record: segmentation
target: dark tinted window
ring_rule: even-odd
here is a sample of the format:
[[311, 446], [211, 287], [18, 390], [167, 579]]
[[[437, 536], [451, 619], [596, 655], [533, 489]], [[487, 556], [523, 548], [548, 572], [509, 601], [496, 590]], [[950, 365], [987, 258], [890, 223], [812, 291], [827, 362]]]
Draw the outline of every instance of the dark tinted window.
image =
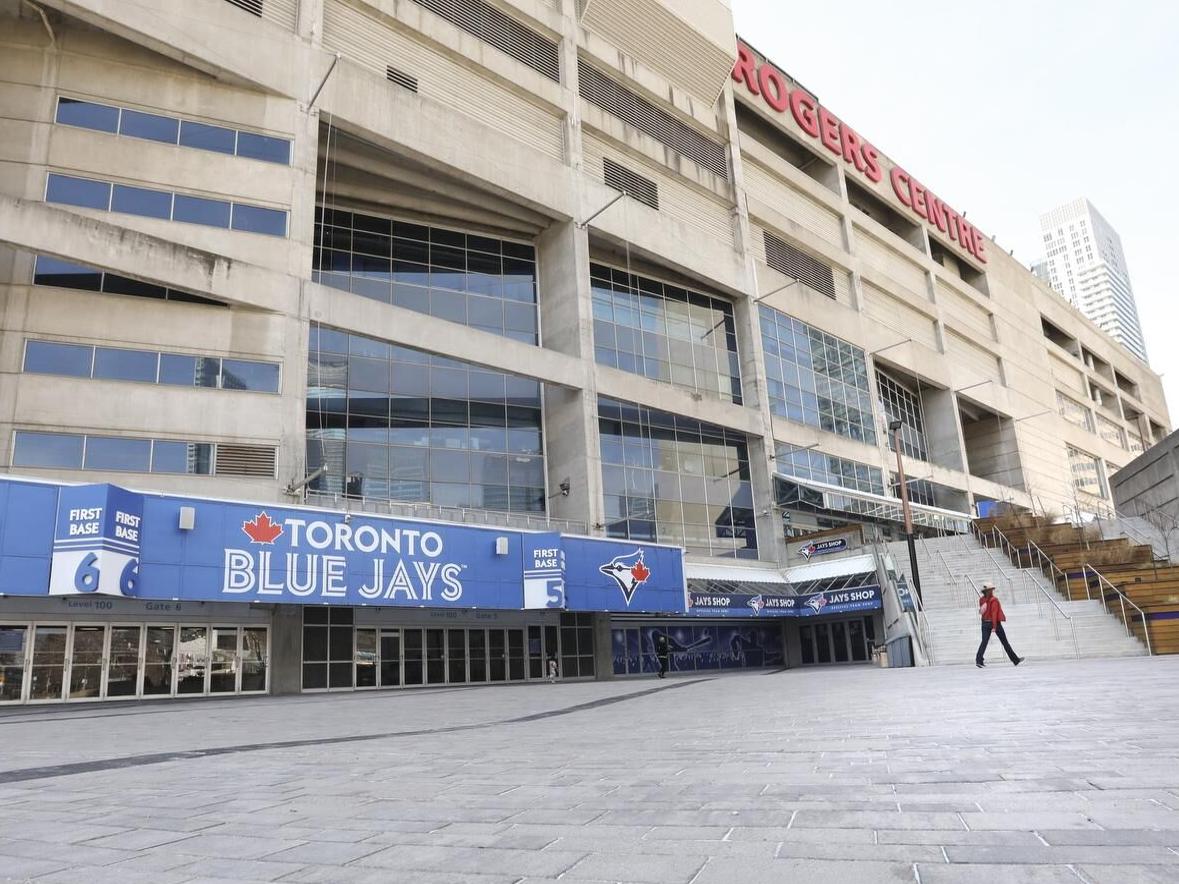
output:
[[110, 293], [130, 295], [140, 297], [149, 297], [163, 299], [167, 297], [167, 290], [162, 286], [108, 273], [104, 277], [103, 291]]
[[54, 258], [42, 255], [37, 257], [33, 280], [36, 285], [55, 286], [94, 291], [101, 290], [102, 271], [80, 265], [73, 264]]
[[285, 165], [289, 163], [290, 144], [287, 140], [245, 132], [238, 132], [237, 155], [277, 163]]
[[228, 389], [248, 390], [277, 393], [279, 389], [279, 366], [275, 364], [243, 360], [225, 359], [222, 362], [222, 388]]
[[211, 470], [212, 445], [207, 443], [193, 443], [156, 440], [153, 445], [151, 472], [163, 473], [209, 474]]
[[14, 466], [47, 467], [78, 469], [82, 467], [83, 443], [83, 436], [74, 435], [17, 431], [15, 438], [13, 461]]
[[109, 183], [54, 174], [50, 174], [46, 191], [46, 202], [57, 203], [104, 210], [109, 208], [111, 186]]
[[165, 219], [169, 219], [171, 215], [172, 193], [123, 185], [115, 185], [111, 207], [112, 211]]
[[155, 383], [158, 354], [154, 352], [98, 347], [95, 354], [94, 377], [100, 379], [139, 381]]
[[233, 229], [237, 230], [248, 231], [277, 236], [286, 236], [286, 213], [282, 211], [236, 203], [233, 207]]
[[181, 123], [179, 143], [185, 146], [224, 153], [233, 154], [235, 150], [235, 130], [186, 120]]
[[225, 228], [229, 227], [230, 211], [230, 205], [226, 202], [176, 194], [174, 202], [173, 215], [173, 220], [210, 226]]
[[78, 377], [90, 377], [93, 347], [41, 341], [27, 341], [23, 371], [30, 372], [64, 375]]
[[219, 362], [218, 358], [210, 358], [188, 355], [163, 353], [160, 358], [159, 383], [182, 386], [217, 387]]
[[145, 472], [149, 470], [150, 458], [151, 440], [95, 436], [87, 437], [84, 469], [132, 471]]
[[177, 144], [179, 127], [179, 120], [163, 116], [124, 109], [122, 115], [120, 126], [120, 134], [150, 140], [173, 144]]
[[114, 133], [118, 129], [119, 109], [111, 106], [66, 98], [59, 98], [56, 121], [65, 124]]

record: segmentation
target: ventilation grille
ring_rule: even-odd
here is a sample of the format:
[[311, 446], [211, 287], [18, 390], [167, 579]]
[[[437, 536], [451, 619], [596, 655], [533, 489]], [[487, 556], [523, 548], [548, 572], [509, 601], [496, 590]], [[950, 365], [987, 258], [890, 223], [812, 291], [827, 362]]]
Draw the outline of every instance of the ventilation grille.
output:
[[391, 66], [386, 66], [386, 73], [387, 79], [413, 92], [418, 93], [418, 80], [417, 78]]
[[274, 448], [269, 447], [228, 444], [217, 444], [215, 473], [220, 476], [255, 477], [274, 478], [276, 453]]
[[613, 115], [720, 176], [728, 176], [724, 148], [719, 143], [711, 141], [650, 102], [579, 59], [579, 91], [582, 98]]
[[500, 50], [555, 82], [560, 82], [560, 67], [558, 46], [482, 0], [412, 0], [414, 2]]
[[653, 181], [632, 171], [608, 158], [602, 158], [604, 183], [615, 189], [625, 191], [632, 197], [654, 209], [659, 210], [659, 200], [658, 185]]
[[253, 15], [261, 17], [263, 13], [263, 0], [226, 0], [231, 4]]
[[764, 241], [766, 256], [766, 262], [772, 269], [798, 280], [813, 289], [826, 295], [832, 299], [836, 298], [833, 271], [829, 266], [802, 252], [768, 231], [764, 231]]

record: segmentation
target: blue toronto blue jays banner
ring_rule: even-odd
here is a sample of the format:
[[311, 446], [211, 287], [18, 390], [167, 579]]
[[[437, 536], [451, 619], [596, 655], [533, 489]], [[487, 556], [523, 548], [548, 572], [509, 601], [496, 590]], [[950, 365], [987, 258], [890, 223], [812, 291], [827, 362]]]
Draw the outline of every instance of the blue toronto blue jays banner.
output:
[[879, 587], [872, 585], [857, 588], [793, 596], [767, 593], [758, 595], [690, 592], [688, 613], [696, 616], [751, 617], [805, 617], [832, 614], [840, 614], [881, 608], [881, 595]]
[[826, 555], [847, 550], [848, 544], [846, 537], [831, 540], [812, 542], [800, 548], [799, 552], [804, 558], [808, 560], [816, 556]]
[[566, 602], [568, 610], [591, 611], [670, 613], [682, 614], [685, 609], [683, 554], [680, 548], [622, 541], [574, 537], [562, 537], [566, 561]]

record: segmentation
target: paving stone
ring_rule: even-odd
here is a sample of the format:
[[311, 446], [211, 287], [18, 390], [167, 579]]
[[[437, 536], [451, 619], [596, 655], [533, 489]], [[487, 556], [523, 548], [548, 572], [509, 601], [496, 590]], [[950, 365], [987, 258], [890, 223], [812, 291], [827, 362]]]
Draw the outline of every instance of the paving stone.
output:
[[171, 871], [179, 873], [185, 872], [194, 876], [249, 881], [275, 881], [300, 870], [305, 867], [306, 863], [235, 859], [208, 857], [186, 866], [176, 868]]
[[584, 858], [585, 854], [556, 851], [533, 851], [490, 848], [434, 847], [411, 845], [395, 845], [357, 860], [353, 865], [407, 871], [439, 871], [469, 873], [495, 873], [525, 875], [557, 875], [564, 872], [577, 862]]
[[914, 884], [913, 866], [909, 864], [863, 861], [835, 861], [802, 859], [748, 860], [714, 859], [708, 863], [691, 884], [780, 884], [797, 881], [809, 884], [849, 884], [853, 882], [871, 882], [875, 884]]
[[42, 859], [6, 854], [0, 849], [0, 881], [27, 881], [35, 877], [45, 875], [68, 868], [68, 864], [44, 858]]
[[632, 882], [636, 884], [688, 884], [705, 864], [706, 858], [691, 856], [658, 855], [654, 856], [595, 854], [577, 863], [562, 874], [561, 880], [610, 880]]
[[931, 845], [896, 844], [823, 843], [815, 842], [783, 842], [778, 847], [776, 854], [777, 858], [800, 859], [846, 860], [862, 860], [908, 862], [945, 862], [942, 847]]
[[1014, 884], [1082, 884], [1081, 879], [1066, 865], [1055, 866], [1045, 865], [976, 865], [960, 864], [938, 865], [921, 863], [916, 866], [922, 884], [994, 884], [998, 882]]
[[1086, 880], [1092, 884], [1172, 884], [1179, 879], [1174, 869], [1155, 865], [1146, 866], [1124, 865], [1103, 865], [1085, 864], [1077, 867], [1079, 872], [1083, 874]]

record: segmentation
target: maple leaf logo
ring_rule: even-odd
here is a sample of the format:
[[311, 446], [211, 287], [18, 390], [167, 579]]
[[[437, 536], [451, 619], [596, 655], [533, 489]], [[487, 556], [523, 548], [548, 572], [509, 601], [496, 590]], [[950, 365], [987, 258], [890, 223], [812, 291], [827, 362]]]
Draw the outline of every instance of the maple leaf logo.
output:
[[641, 559], [631, 568], [631, 573], [637, 583], [641, 584], [647, 580], [650, 575], [650, 570], [646, 567]]
[[253, 520], [242, 522], [242, 531], [250, 538], [251, 543], [266, 544], [273, 544], [276, 539], [283, 534], [284, 529], [280, 523], [274, 521], [264, 510], [255, 516]]

